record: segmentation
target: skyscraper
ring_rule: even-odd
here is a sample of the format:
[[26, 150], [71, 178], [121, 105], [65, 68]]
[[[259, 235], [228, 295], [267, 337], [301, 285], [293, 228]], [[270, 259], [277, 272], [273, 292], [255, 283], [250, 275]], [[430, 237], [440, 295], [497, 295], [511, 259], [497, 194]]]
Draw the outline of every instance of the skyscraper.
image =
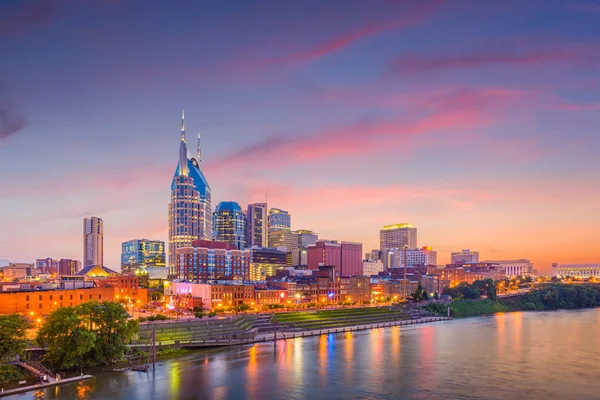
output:
[[218, 204], [213, 215], [214, 240], [227, 242], [239, 250], [245, 249], [246, 225], [246, 217], [238, 203], [231, 201], [226, 201]]
[[96, 217], [92, 217], [88, 218], [84, 218], [84, 244], [83, 267], [94, 266], [103, 266], [103, 220]]
[[246, 243], [248, 247], [256, 246], [261, 247], [268, 247], [268, 226], [267, 203], [255, 203], [248, 205], [247, 216], [247, 238]]
[[191, 246], [194, 240], [211, 238], [212, 225], [211, 189], [203, 173], [200, 168], [201, 160], [200, 135], [198, 135], [198, 144], [196, 157], [188, 160], [183, 110], [179, 152], [179, 161], [171, 185], [171, 201], [169, 205], [169, 265], [171, 274], [175, 274], [176, 264], [176, 248]]
[[281, 229], [271, 232], [270, 236], [270, 240], [269, 247], [274, 248], [285, 248], [285, 251], [291, 253], [291, 265], [296, 266], [300, 265], [299, 240], [298, 235], [295, 231]]
[[404, 248], [406, 245], [408, 249], [417, 249], [417, 229], [412, 224], [404, 223], [399, 224], [385, 225], [380, 232], [380, 248], [381, 250], [393, 248]]
[[286, 211], [281, 209], [275, 208], [271, 208], [269, 211], [269, 217], [268, 215], [269, 222], [269, 226], [268, 230], [271, 232], [277, 230], [291, 230], [291, 215]]
[[468, 250], [470, 249], [464, 249], [460, 252], [451, 252], [451, 264], [466, 263], [479, 263], [479, 252]]

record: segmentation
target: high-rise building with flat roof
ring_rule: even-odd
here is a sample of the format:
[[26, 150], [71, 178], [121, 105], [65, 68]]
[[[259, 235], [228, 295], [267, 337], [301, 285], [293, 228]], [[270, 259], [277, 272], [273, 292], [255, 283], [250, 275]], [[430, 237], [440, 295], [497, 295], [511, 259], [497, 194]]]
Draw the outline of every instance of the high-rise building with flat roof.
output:
[[264, 281], [269, 277], [275, 275], [277, 270], [286, 268], [287, 264], [287, 254], [286, 252], [271, 248], [260, 248], [254, 247], [247, 250], [250, 255], [250, 262], [249, 266], [250, 272], [250, 280], [255, 281]]
[[275, 208], [271, 208], [269, 211], [269, 217], [268, 215], [269, 224], [268, 228], [269, 232], [277, 230], [291, 230], [291, 215], [286, 211], [281, 209]]
[[315, 244], [308, 247], [308, 269], [316, 270], [321, 266], [325, 265], [329, 266], [333, 266], [335, 271], [342, 276], [358, 276], [362, 275], [363, 265], [362, 243], [344, 242], [339, 243], [336, 241], [318, 240]]
[[92, 266], [103, 266], [103, 219], [95, 217], [84, 218], [83, 231], [84, 241], [83, 267]]
[[60, 259], [58, 262], [58, 275], [65, 276], [74, 275], [81, 270], [81, 265], [80, 261], [76, 260], [68, 259]]
[[296, 266], [300, 265], [299, 242], [298, 234], [296, 232], [289, 230], [277, 230], [272, 232], [271, 232], [269, 244], [269, 247], [274, 248], [285, 248], [287, 253], [291, 253], [291, 265]]
[[121, 264], [121, 268], [122, 272], [127, 272], [132, 273], [139, 269], [146, 271], [149, 268], [162, 268], [166, 267], [165, 252], [165, 243], [157, 240], [139, 239], [134, 239], [122, 243]]
[[417, 229], [412, 224], [406, 223], [401, 223], [399, 224], [385, 225], [381, 231], [380, 229], [380, 249], [403, 248], [406, 246], [409, 249], [413, 249], [417, 248]]
[[262, 247], [268, 247], [268, 220], [267, 203], [255, 203], [248, 205], [247, 214], [247, 236], [246, 245], [249, 247], [255, 246]]
[[431, 246], [426, 246], [419, 249], [408, 249], [406, 250], [400, 249], [396, 254], [400, 259], [399, 265], [396, 267], [403, 267], [406, 263], [406, 266], [411, 267], [423, 265], [426, 266], [437, 265], [437, 251], [433, 250]]
[[55, 273], [57, 272], [59, 267], [58, 264], [58, 260], [55, 260], [50, 257], [43, 259], [37, 259], [35, 265], [36, 269], [40, 269], [41, 273], [48, 274]]
[[200, 167], [201, 161], [200, 134], [198, 137], [198, 144], [196, 158], [188, 158], [183, 110], [179, 151], [179, 159], [171, 185], [171, 200], [169, 206], [169, 249], [168, 261], [171, 273], [174, 274], [176, 269], [176, 248], [190, 246], [194, 240], [203, 239], [211, 239], [213, 229], [212, 224], [211, 189]]
[[470, 249], [464, 249], [460, 252], [451, 252], [451, 264], [466, 263], [479, 263], [479, 252], [468, 250]]
[[214, 231], [213, 236], [215, 240], [229, 243], [237, 249], [242, 251], [246, 246], [245, 240], [246, 238], [246, 216], [237, 202], [231, 201], [225, 201], [218, 204], [213, 215], [213, 227]]

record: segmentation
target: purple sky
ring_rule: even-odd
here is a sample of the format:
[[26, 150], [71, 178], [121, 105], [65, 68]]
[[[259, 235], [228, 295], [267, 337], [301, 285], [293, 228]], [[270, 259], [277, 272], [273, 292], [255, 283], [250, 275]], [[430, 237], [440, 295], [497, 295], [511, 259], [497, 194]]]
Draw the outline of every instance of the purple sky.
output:
[[438, 250], [440, 264], [448, 261], [450, 252], [466, 248], [479, 250], [483, 259], [531, 258], [538, 268], [548, 272], [551, 262], [600, 262], [600, 181], [600, 0], [463, 1], [177, 1], [6, 1], [0, 5], [0, 259], [25, 262], [45, 257], [82, 259], [82, 217], [94, 215], [105, 219], [105, 265], [118, 270], [121, 241], [142, 237], [166, 240], [170, 181], [177, 162], [181, 108], [186, 110], [186, 127], [193, 151], [197, 132], [203, 133], [203, 169], [212, 188], [214, 206], [223, 199], [242, 203], [262, 201], [268, 184], [270, 205], [291, 211], [293, 229], [313, 229], [325, 238], [363, 242], [365, 251], [377, 247], [379, 227], [388, 223], [411, 222], [419, 228], [419, 245], [431, 245]]

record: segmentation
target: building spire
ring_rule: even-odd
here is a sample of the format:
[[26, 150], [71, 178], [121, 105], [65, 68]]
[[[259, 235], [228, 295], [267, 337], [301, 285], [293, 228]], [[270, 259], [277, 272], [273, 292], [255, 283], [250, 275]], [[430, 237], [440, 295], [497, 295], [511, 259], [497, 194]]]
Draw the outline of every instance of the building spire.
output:
[[198, 133], [197, 151], [196, 159], [199, 165], [200, 165], [201, 161], [201, 140], [200, 133]]
[[184, 111], [182, 108], [182, 115], [181, 132], [181, 139], [184, 143], [186, 139], [185, 137], [185, 133], [184, 116]]

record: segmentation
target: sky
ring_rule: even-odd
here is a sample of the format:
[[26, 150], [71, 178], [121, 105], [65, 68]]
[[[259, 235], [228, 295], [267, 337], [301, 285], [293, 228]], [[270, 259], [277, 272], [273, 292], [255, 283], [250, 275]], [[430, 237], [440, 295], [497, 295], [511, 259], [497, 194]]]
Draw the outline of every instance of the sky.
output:
[[243, 206], [264, 200], [267, 187], [269, 206], [290, 211], [293, 229], [313, 229], [322, 238], [362, 242], [364, 251], [379, 247], [379, 231], [384, 224], [410, 222], [418, 228], [418, 246], [432, 245], [438, 252], [438, 264], [449, 263], [450, 252], [468, 248], [479, 251], [481, 259], [531, 259], [538, 270], [549, 274], [551, 263], [600, 262], [600, 23], [600, 0], [414, 1], [372, 0], [237, 1], [61, 0], [30, 1], [0, 1], [0, 260], [32, 262], [37, 258], [82, 258], [83, 217], [96, 216], [104, 219], [106, 267], [119, 269], [121, 242], [136, 238], [167, 240], [169, 187], [178, 159], [181, 109], [185, 110], [190, 157], [199, 132], [202, 136], [202, 168], [212, 188], [213, 208], [220, 201], [237, 201]]

